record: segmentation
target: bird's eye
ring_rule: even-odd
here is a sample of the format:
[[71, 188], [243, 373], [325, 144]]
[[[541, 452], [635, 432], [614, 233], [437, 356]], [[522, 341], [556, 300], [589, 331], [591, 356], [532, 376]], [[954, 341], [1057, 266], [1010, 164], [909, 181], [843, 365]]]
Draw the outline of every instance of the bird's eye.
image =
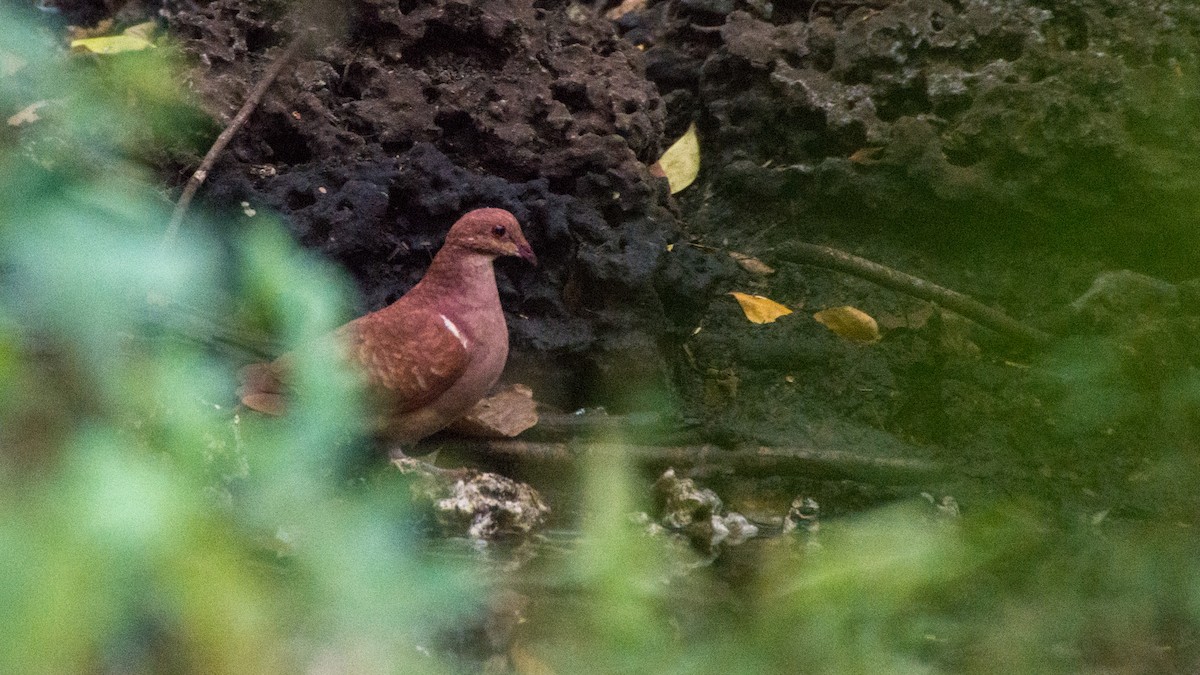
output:
[[495, 225], [492, 230], [493, 235], [500, 237], [504, 236], [507, 232], [507, 228], [503, 225]]

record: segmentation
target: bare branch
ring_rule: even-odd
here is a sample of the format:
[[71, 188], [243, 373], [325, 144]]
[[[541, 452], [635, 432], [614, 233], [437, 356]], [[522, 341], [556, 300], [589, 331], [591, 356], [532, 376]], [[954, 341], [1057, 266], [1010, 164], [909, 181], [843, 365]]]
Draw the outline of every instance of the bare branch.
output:
[[177, 203], [163, 237], [163, 245], [170, 246], [176, 240], [183, 220], [195, 195], [206, 179], [220, 154], [249, 118], [284, 67], [294, 57], [302, 41], [296, 37], [270, 64], [233, 119], [217, 138], [185, 186]]
[[492, 440], [455, 443], [440, 442], [442, 449], [454, 449], [458, 444], [464, 449], [484, 448], [489, 455], [517, 461], [545, 463], [577, 463], [587, 456], [596, 454], [628, 457], [643, 465], [657, 468], [674, 467], [704, 471], [729, 472], [741, 475], [796, 475], [820, 479], [856, 479], [897, 484], [914, 482], [935, 477], [942, 472], [942, 466], [927, 460], [870, 456], [852, 452], [793, 447], [759, 447], [740, 449], [727, 449], [712, 445], [676, 446], [672, 447], [596, 442], [555, 443], [512, 440]]
[[791, 242], [774, 249], [774, 256], [785, 261], [816, 266], [843, 272], [942, 306], [1020, 343], [1036, 346], [1044, 346], [1055, 340], [1052, 335], [1022, 323], [995, 309], [979, 302], [964, 294], [939, 286], [928, 281], [833, 248], [800, 242]]

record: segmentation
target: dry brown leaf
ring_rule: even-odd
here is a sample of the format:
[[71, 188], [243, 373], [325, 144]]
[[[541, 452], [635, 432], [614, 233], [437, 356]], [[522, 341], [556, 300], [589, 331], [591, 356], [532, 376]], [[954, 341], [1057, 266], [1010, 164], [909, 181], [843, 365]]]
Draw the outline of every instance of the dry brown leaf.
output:
[[881, 147], [864, 147], [854, 152], [848, 157], [849, 161], [864, 165], [878, 164], [880, 160], [875, 157], [884, 149]]
[[49, 103], [45, 100], [41, 100], [30, 105], [13, 115], [7, 119], [7, 125], [15, 127], [35, 122], [41, 119], [37, 112]]
[[878, 342], [881, 338], [878, 326], [874, 318], [859, 309], [849, 306], [842, 306], [827, 309], [817, 312], [813, 315], [814, 319], [839, 336], [852, 341], [866, 344]]
[[511, 438], [536, 425], [538, 421], [537, 404], [533, 399], [530, 388], [521, 384], [514, 384], [480, 401], [464, 416], [450, 426], [450, 430], [464, 435], [493, 438]]
[[647, 0], [625, 0], [617, 6], [607, 11], [604, 15], [610, 20], [617, 20], [628, 13], [642, 10], [647, 3]]
[[772, 323], [782, 316], [792, 314], [793, 310], [781, 304], [763, 296], [747, 294], [739, 292], [730, 292], [729, 294], [737, 300], [748, 320], [757, 324]]
[[700, 168], [700, 149], [695, 124], [691, 123], [684, 134], [667, 149], [655, 164], [650, 167], [650, 172], [655, 175], [656, 168], [668, 179], [671, 194], [678, 193], [693, 183], [697, 176]]
[[775, 273], [775, 269], [769, 266], [757, 259], [742, 253], [729, 251], [730, 257], [734, 259], [737, 264], [750, 273], [762, 276], [766, 276]]

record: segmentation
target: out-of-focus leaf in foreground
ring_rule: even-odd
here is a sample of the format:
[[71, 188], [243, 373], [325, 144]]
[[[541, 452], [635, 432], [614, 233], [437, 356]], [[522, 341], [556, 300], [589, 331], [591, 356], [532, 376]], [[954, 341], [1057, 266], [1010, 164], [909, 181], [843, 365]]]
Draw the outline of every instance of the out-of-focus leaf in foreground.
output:
[[285, 349], [324, 333], [344, 318], [345, 281], [298, 250], [277, 223], [266, 222], [226, 242], [193, 231], [169, 249], [160, 245], [168, 207], [136, 162], [148, 129], [169, 130], [172, 111], [189, 110], [177, 97], [169, 64], [148, 53], [121, 57], [138, 60], [137, 67], [97, 69], [70, 63], [38, 26], [7, 5], [0, 7], [0, 53], [25, 65], [0, 80], [0, 109], [19, 111], [35, 100], [63, 101], [45, 119], [0, 137], [0, 338], [0, 625], [1, 672], [297, 672], [319, 667], [356, 672], [437, 668], [437, 662], [419, 653], [466, 605], [468, 584], [458, 565], [421, 560], [402, 488], [346, 491], [339, 471], [361, 427], [358, 383], [331, 358], [308, 354], [296, 359], [294, 415], [258, 424], [234, 411], [238, 358], [215, 342], [175, 330], [178, 307], [198, 307], [208, 315], [235, 317], [244, 306], [269, 316]]

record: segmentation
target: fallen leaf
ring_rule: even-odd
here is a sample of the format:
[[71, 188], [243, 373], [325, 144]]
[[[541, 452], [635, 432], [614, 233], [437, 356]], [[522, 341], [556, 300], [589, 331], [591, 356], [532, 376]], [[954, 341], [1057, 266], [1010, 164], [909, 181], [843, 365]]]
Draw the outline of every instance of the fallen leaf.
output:
[[750, 273], [762, 276], [766, 276], [775, 273], [775, 269], [769, 266], [757, 259], [742, 253], [730, 251], [729, 256], [734, 259], [737, 264]]
[[152, 43], [142, 38], [134, 36], [119, 35], [78, 40], [72, 41], [70, 45], [73, 50], [77, 49], [83, 51], [101, 55], [108, 55], [127, 52], [139, 51], [154, 47]]
[[684, 134], [667, 149], [655, 164], [650, 167], [650, 172], [654, 174], [657, 166], [658, 171], [668, 179], [671, 194], [678, 193], [693, 183], [698, 174], [700, 166], [700, 149], [695, 124], [691, 123]]
[[878, 326], [874, 318], [859, 309], [849, 306], [842, 306], [827, 309], [817, 312], [813, 315], [814, 319], [839, 336], [852, 341], [866, 344], [878, 342], [881, 338]]
[[464, 416], [450, 426], [451, 431], [470, 436], [494, 438], [511, 438], [536, 425], [538, 421], [537, 404], [533, 399], [531, 390], [526, 385], [514, 384], [480, 401]]
[[607, 11], [604, 15], [610, 20], [616, 20], [628, 13], [642, 10], [647, 3], [647, 0], [625, 0], [617, 6]]
[[86, 38], [72, 40], [70, 46], [72, 50], [79, 50], [96, 54], [108, 55], [126, 52], [140, 51], [155, 47], [151, 39], [156, 26], [154, 22], [146, 22], [129, 27], [119, 35]]
[[864, 147], [854, 152], [848, 157], [849, 161], [864, 165], [878, 164], [880, 160], [875, 158], [883, 148], [881, 147]]
[[793, 313], [792, 309], [763, 296], [747, 294], [739, 292], [727, 293], [733, 296], [738, 302], [748, 320], [757, 324], [772, 323], [780, 317]]
[[14, 127], [35, 122], [41, 119], [37, 111], [49, 104], [45, 99], [31, 104], [7, 119], [7, 124]]

